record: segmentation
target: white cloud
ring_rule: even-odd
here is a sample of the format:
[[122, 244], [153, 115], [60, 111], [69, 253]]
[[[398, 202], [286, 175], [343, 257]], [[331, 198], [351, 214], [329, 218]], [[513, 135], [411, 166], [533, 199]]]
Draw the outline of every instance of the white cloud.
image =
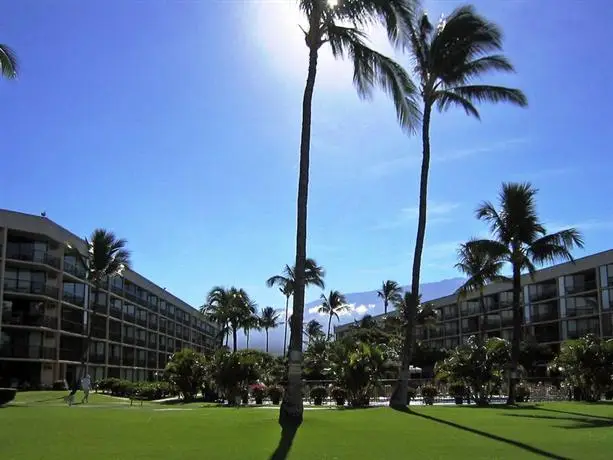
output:
[[[427, 210], [428, 222], [430, 224], [442, 223], [451, 221], [449, 214], [450, 214], [462, 205], [460, 203], [448, 202], [433, 202], [429, 202]], [[414, 221], [418, 218], [419, 209], [417, 206], [402, 208], [398, 215], [393, 219], [387, 221], [383, 221], [373, 227], [374, 230], [382, 230], [396, 228], [404, 226]]]
[[[354, 313], [360, 314], [362, 315], [375, 308], [375, 304], [363, 304], [357, 305], [354, 303], [346, 304], [347, 308], [337, 314], [340, 316], [353, 316]], [[308, 314], [318, 314], [321, 316], [328, 316], [327, 314], [317, 312], [322, 305], [318, 305], [308, 309]]]

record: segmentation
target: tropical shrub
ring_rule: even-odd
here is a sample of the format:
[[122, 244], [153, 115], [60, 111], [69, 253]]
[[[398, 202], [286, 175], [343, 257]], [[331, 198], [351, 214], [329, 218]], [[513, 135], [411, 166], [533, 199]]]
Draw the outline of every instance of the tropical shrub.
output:
[[336, 401], [337, 406], [344, 406], [347, 398], [347, 394], [346, 390], [340, 387], [336, 386], [331, 389], [330, 393], [331, 397]]
[[530, 389], [526, 386], [527, 385], [521, 384], [516, 387], [516, 402], [520, 403], [529, 401], [530, 396]]
[[67, 384], [65, 380], [57, 380], [53, 382], [52, 386], [52, 390], [57, 391], [64, 391], [68, 390]]
[[217, 350], [208, 366], [211, 378], [225, 397], [229, 404], [234, 404], [238, 395], [244, 400], [244, 392], [247, 392], [247, 400], [249, 392], [245, 390], [248, 386], [257, 382], [260, 376], [258, 365], [258, 359], [252, 350], [243, 351], [243, 350], [231, 354], [226, 348]]
[[564, 342], [557, 357], [552, 361], [552, 367], [560, 372], [564, 379], [566, 385], [576, 389], [580, 398], [589, 401], [597, 401], [606, 390], [610, 388], [613, 383], [612, 379], [613, 371], [613, 340], [604, 340], [591, 333], [582, 338]]
[[449, 395], [455, 399], [455, 404], [463, 404], [464, 399], [468, 396], [468, 390], [464, 384], [460, 383], [451, 383], [448, 389]]
[[431, 385], [424, 385], [421, 389], [421, 394], [425, 405], [433, 405], [435, 397], [438, 395], [438, 391], [436, 387]]
[[265, 395], [266, 395], [266, 386], [260, 383], [256, 383], [256, 384], [251, 385], [251, 393], [254, 399], [256, 404], [263, 404], [263, 400]]
[[315, 386], [317, 387], [313, 387], [310, 391], [310, 397], [314, 402], [314, 404], [319, 406], [322, 405], [323, 401], [327, 396], [327, 390], [325, 387], [321, 386]]
[[272, 404], [276, 405], [279, 404], [283, 394], [283, 389], [281, 386], [277, 385], [273, 385], [268, 387], [267, 392], [269, 397], [270, 397]]
[[14, 399], [16, 394], [16, 389], [12, 388], [0, 388], [0, 406], [2, 406], [8, 403]]
[[465, 382], [473, 397], [478, 405], [487, 405], [494, 391], [502, 384], [503, 371], [510, 360], [510, 344], [505, 340], [494, 337], [483, 342], [478, 336], [471, 336], [466, 343], [455, 348], [444, 361], [437, 363], [436, 370], [437, 378], [442, 381], [453, 382]]
[[205, 379], [206, 366], [205, 357], [191, 349], [183, 349], [172, 355], [165, 369], [165, 378], [172, 384], [176, 386], [183, 396], [185, 400], [190, 400], [196, 395], [202, 386]]
[[415, 387], [409, 386], [408, 389], [408, 396], [407, 400], [410, 405], [410, 401], [414, 399], [417, 395], [417, 390]]

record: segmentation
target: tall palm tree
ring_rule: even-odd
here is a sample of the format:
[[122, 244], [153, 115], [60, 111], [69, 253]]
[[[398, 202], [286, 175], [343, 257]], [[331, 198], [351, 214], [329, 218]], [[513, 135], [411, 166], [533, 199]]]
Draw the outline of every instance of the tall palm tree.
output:
[[458, 262], [454, 267], [469, 277], [457, 291], [458, 299], [464, 299], [470, 292], [478, 292], [480, 305], [479, 332], [481, 340], [485, 340], [485, 325], [486, 313], [484, 297], [484, 287], [488, 284], [493, 282], [508, 281], [508, 278], [501, 275], [505, 260], [495, 257], [481, 246], [473, 244], [476, 239], [473, 239], [460, 245], [457, 252], [458, 258]]
[[242, 323], [242, 327], [245, 333], [246, 337], [246, 348], [249, 349], [250, 333], [253, 330], [257, 331], [260, 330], [260, 319], [257, 313], [257, 308], [254, 304], [254, 311], [251, 315], [246, 316]]
[[548, 234], [538, 216], [535, 197], [538, 191], [528, 183], [503, 183], [499, 198], [498, 210], [491, 202], [484, 202], [476, 209], [476, 217], [489, 225], [493, 240], [476, 240], [469, 243], [490, 254], [492, 258], [510, 263], [512, 267], [512, 286], [513, 330], [511, 356], [511, 369], [507, 404], [514, 404], [518, 365], [521, 351], [523, 307], [521, 300], [521, 270], [527, 270], [531, 275], [536, 271], [536, 266], [561, 260], [573, 261], [571, 251], [574, 247], [583, 248], [583, 241], [581, 233], [575, 227]]
[[308, 339], [308, 343], [310, 343], [314, 340], [323, 336], [324, 334], [322, 325], [318, 321], [313, 319], [309, 321], [306, 325], [304, 332]]
[[383, 300], [384, 304], [384, 314], [387, 314], [388, 306], [390, 302], [393, 303], [400, 299], [402, 291], [401, 287], [396, 281], [389, 280], [382, 282], [382, 288], [377, 291], [377, 296]]
[[331, 322], [333, 317], [339, 318], [339, 313], [343, 312], [348, 310], [347, 300], [343, 294], [336, 290], [332, 290], [328, 295], [322, 294], [321, 297], [322, 305], [319, 306], [318, 311], [320, 313], [329, 315], [327, 334], [327, 339], [330, 340], [331, 328]]
[[291, 326], [288, 381], [278, 422], [286, 421], [301, 424], [303, 412], [301, 381], [302, 353], [302, 324], [304, 316], [307, 225], [307, 210], [309, 177], [312, 104], [320, 48], [327, 43], [335, 59], [346, 57], [352, 60], [354, 71], [354, 83], [360, 96], [368, 98], [375, 86], [379, 86], [392, 96], [399, 121], [406, 129], [411, 129], [418, 112], [417, 107], [405, 95], [414, 91], [411, 81], [399, 65], [389, 58], [368, 47], [366, 34], [362, 31], [365, 26], [376, 22], [384, 25], [392, 42], [398, 43], [403, 32], [405, 23], [409, 21], [412, 8], [413, 0], [345, 0], [341, 2], [326, 0], [298, 0], [299, 9], [306, 17], [308, 25], [304, 30], [305, 43], [309, 51], [308, 72], [303, 96], [297, 207], [295, 282], [293, 305], [294, 320]]
[[232, 334], [233, 340], [233, 352], [237, 352], [237, 332], [250, 317], [255, 314], [256, 304], [252, 301], [244, 290], [233, 287], [228, 289], [218, 286], [216, 286], [209, 292], [203, 312], [208, 319], [223, 324], [227, 324]]
[[[410, 22], [406, 45], [409, 51], [421, 98], [422, 160], [420, 182], [418, 222], [412, 269], [411, 291], [414, 295], [412, 308], [416, 309], [418, 304], [421, 264], [426, 228], [428, 179], [430, 163], [430, 127], [432, 111], [435, 106], [442, 112], [454, 106], [462, 108], [466, 113], [479, 119], [479, 112], [474, 104], [482, 102], [506, 102], [523, 107], [527, 105], [527, 99], [521, 90], [482, 84], [477, 81], [491, 71], [511, 72], [515, 69], [505, 56], [496, 53], [502, 50], [502, 33], [498, 26], [479, 15], [472, 6], [462, 6], [453, 11], [450, 16], [441, 20], [434, 28], [425, 13], [415, 14]], [[399, 382], [401, 386], [390, 401], [391, 406], [405, 407], [407, 403], [407, 393], [410, 363], [412, 355], [413, 314], [409, 316], [403, 348]]]
[[269, 329], [273, 329], [279, 326], [279, 313], [272, 307], [265, 307], [262, 311], [259, 320], [259, 327], [265, 330], [266, 338], [266, 352], [269, 353]]
[[18, 63], [17, 58], [15, 52], [8, 46], [0, 43], [0, 75], [5, 78], [12, 79], [16, 77], [18, 72]]
[[[86, 269], [86, 277], [89, 284], [93, 285], [94, 291], [94, 305], [98, 304], [100, 290], [109, 279], [115, 276], [121, 276], [124, 270], [130, 267], [130, 254], [126, 247], [127, 243], [125, 239], [117, 238], [113, 232], [99, 227], [93, 231], [89, 238], [84, 238], [88, 251], [86, 257], [74, 250]], [[87, 310], [88, 319], [86, 327], [86, 339], [83, 343], [81, 367], [87, 374], [87, 355], [93, 332], [92, 323], [95, 313], [92, 303], [88, 300]]]
[[[290, 321], [288, 321], [289, 307], [289, 299], [294, 293], [296, 282], [295, 273], [295, 269], [286, 264], [283, 270], [282, 274], [271, 277], [265, 282], [268, 287], [278, 286], [280, 291], [284, 296], [286, 300], [285, 305], [285, 321], [283, 356], [286, 356], [287, 344], [287, 332]], [[325, 276], [325, 271], [313, 258], [307, 258], [305, 264], [305, 280], [306, 286], [316, 286], [322, 289], [325, 287], [323, 279]]]

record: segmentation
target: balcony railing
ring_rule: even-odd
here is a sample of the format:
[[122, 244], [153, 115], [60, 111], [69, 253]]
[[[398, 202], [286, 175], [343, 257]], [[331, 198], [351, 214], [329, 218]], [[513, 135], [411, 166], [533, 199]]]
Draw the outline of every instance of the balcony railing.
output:
[[110, 356], [108, 360], [109, 365], [120, 365], [120, 361], [121, 361], [119, 356]]
[[123, 343], [130, 344], [134, 344], [135, 342], [135, 338], [124, 335], [123, 338]]
[[571, 308], [567, 308], [566, 313], [566, 317], [576, 317], [583, 316], [598, 315], [599, 311], [597, 305], [593, 306], [579, 307]]
[[146, 340], [142, 339], [136, 339], [135, 341], [135, 345], [142, 347], [145, 347], [146, 345]]
[[122, 317], [122, 312], [121, 308], [113, 307], [115, 306], [111, 305], [109, 311], [109, 315], [114, 318], [121, 319]]
[[89, 362], [92, 363], [98, 364], [105, 363], [106, 358], [104, 354], [90, 354], [89, 358]]
[[4, 286], [5, 292], [10, 292], [46, 296], [57, 300], [58, 293], [58, 289], [52, 286], [48, 286], [42, 282], [38, 282], [28, 281], [6, 278], [4, 282]]
[[82, 356], [80, 352], [77, 350], [73, 348], [63, 348], [61, 349], [60, 350], [60, 360], [79, 362], [82, 360]]
[[9, 246], [7, 246], [7, 250], [6, 257], [8, 259], [31, 262], [36, 263], [47, 265], [57, 269], [61, 268], [60, 267], [60, 259], [52, 255], [45, 251], [35, 250], [27, 251], [19, 250], [15, 250]]
[[79, 265], [76, 265], [64, 260], [64, 271], [76, 277], [81, 279], [85, 279], [86, 277], [86, 273], [87, 273], [85, 268]]
[[123, 365], [126, 366], [134, 366], [135, 360], [134, 356], [130, 356], [128, 355], [123, 357]]
[[531, 292], [529, 296], [531, 302], [536, 302], [557, 297], [557, 291], [556, 287], [552, 286], [544, 286], [540, 289], [535, 292]]
[[53, 329], [57, 329], [58, 319], [59, 318], [50, 316], [35, 314], [37, 315], [32, 315], [25, 312], [11, 311], [13, 312], [5, 312], [2, 316], [2, 321], [3, 325], [27, 326], [36, 327], [44, 327]]
[[138, 318], [137, 317], [136, 322], [137, 324], [144, 327], [147, 327], [147, 321], [146, 319]]
[[148, 348], [153, 349], [157, 349], [157, 342], [153, 341], [149, 341], [148, 344]]
[[81, 323], [62, 318], [61, 323], [61, 328], [63, 331], [75, 333], [80, 334], [84, 333], [84, 325]]
[[121, 342], [121, 332], [109, 332], [109, 340], [116, 342]]
[[82, 307], [84, 307], [85, 303], [85, 299], [84, 296], [75, 295], [75, 294], [68, 292], [63, 292], [62, 297], [62, 299], [66, 302]]
[[597, 286], [595, 280], [590, 280], [571, 287], [565, 287], [565, 294], [570, 295], [580, 293], [588, 291], [596, 290]]
[[530, 316], [531, 322], [535, 322], [552, 321], [559, 319], [559, 316], [557, 311], [550, 311], [548, 312], [544, 312], [534, 313]]
[[0, 356], [10, 358], [33, 359], [39, 359], [54, 360], [55, 358], [56, 349], [52, 347], [35, 346], [5, 345], [0, 348]]
[[126, 313], [124, 313], [123, 317], [124, 321], [131, 322], [131, 323], [135, 323], [136, 321], [136, 317], [133, 315]]

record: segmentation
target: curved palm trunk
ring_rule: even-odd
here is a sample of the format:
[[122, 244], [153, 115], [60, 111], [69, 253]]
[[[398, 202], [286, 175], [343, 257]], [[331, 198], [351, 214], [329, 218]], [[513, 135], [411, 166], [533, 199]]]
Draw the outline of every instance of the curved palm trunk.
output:
[[266, 353], [270, 352], [269, 351], [269, 333], [268, 328], [265, 329], [266, 335]]
[[98, 302], [99, 296], [99, 287], [95, 287], [94, 297], [93, 308], [91, 308], [91, 304], [89, 297], [87, 299], [90, 305], [85, 307], [85, 311], [88, 316], [87, 319], [87, 326], [86, 337], [83, 343], [82, 349], [81, 360], [80, 366], [76, 376], [77, 382], [81, 381], [80, 380], [80, 376], [85, 376], [88, 372], [88, 359], [89, 345], [91, 342], [93, 331], [92, 327], [92, 323], [94, 315], [94, 310]]
[[[307, 210], [308, 194], [312, 105], [312, 101], [316, 76], [319, 44], [311, 44], [309, 48], [309, 63], [307, 79], [303, 98], [299, 177], [297, 205], [296, 253], [295, 270], [295, 284], [293, 298], [293, 309], [288, 366], [288, 383], [280, 409], [279, 422], [283, 427], [301, 425], [303, 418], [302, 382], [302, 326], [304, 314], [306, 246], [307, 230]], [[320, 13], [313, 11], [311, 19], [311, 25], [309, 35], [311, 39], [313, 34], [318, 33], [318, 28]]]
[[486, 312], [484, 299], [483, 288], [481, 288], [480, 293], [480, 304], [479, 327], [479, 331], [480, 337], [482, 342], [485, 342], [486, 336], [485, 324], [486, 320]]
[[414, 348], [415, 336], [414, 332], [415, 320], [419, 299], [419, 290], [421, 263], [426, 227], [427, 205], [428, 178], [430, 159], [430, 148], [429, 129], [431, 113], [431, 105], [426, 101], [424, 105], [422, 128], [423, 155], [421, 169], [418, 225], [413, 262], [411, 288], [412, 300], [406, 320], [405, 340], [403, 345], [401, 366], [398, 383], [390, 399], [390, 406], [405, 408], [408, 403], [408, 383], [410, 375], [410, 365]]
[[328, 328], [327, 337], [328, 341], [330, 340], [331, 324], [332, 319], [332, 315], [330, 315], [328, 324]]
[[237, 350], [237, 327], [233, 326], [232, 325], [233, 343], [233, 352], [236, 352]]
[[250, 330], [248, 328], [246, 331], [246, 348], [249, 349]]
[[289, 300], [289, 296], [286, 296], [285, 315], [284, 335], [283, 350], [283, 357], [287, 356], [287, 342], [288, 322], [288, 316]]
[[388, 306], [388, 301], [386, 298], [384, 301], [384, 314], [387, 314]]
[[518, 369], [520, 353], [520, 347], [522, 332], [522, 307], [520, 298], [521, 294], [521, 272], [519, 264], [513, 263], [513, 286], [512, 290], [513, 304], [513, 333], [511, 347], [511, 363], [508, 383], [509, 387], [507, 400], [507, 404], [515, 404], [516, 394], [517, 373]]

